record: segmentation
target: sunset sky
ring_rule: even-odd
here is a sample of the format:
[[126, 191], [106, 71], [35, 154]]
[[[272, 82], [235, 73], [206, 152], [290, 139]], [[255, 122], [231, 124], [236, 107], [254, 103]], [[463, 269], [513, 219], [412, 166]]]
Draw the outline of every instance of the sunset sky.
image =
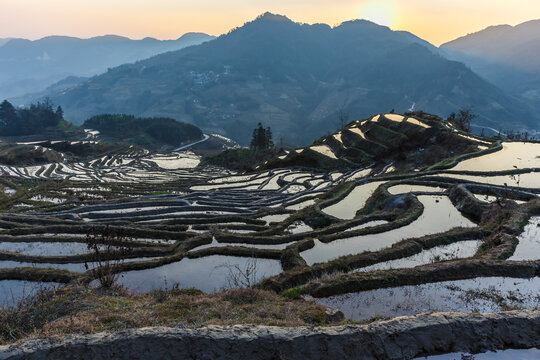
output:
[[350, 19], [365, 18], [390, 27], [395, 30], [407, 30], [437, 45], [468, 33], [480, 30], [490, 25], [501, 24], [516, 24], [526, 21], [540, 18], [540, 0], [515, 0], [511, 1], [483, 0], [293, 0], [104, 0], [0, 0], [0, 38], [11, 37], [21, 37], [35, 39], [50, 35], [66, 35], [84, 37], [108, 34], [114, 34], [137, 38], [149, 36], [164, 39], [177, 38], [185, 32], [198, 31], [218, 35], [244, 23], [267, 11], [286, 15], [294, 21], [310, 23], [322, 22], [334, 25]]

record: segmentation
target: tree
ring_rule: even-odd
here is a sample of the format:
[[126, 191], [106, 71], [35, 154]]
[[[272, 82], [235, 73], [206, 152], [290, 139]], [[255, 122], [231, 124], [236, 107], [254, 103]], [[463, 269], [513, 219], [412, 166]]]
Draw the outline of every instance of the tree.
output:
[[52, 101], [49, 97], [45, 97], [43, 101], [44, 102], [39, 102], [37, 103], [38, 107], [40, 107], [44, 109], [52, 112], [53, 110], [53, 106], [54, 106]]
[[339, 130], [343, 129], [348, 122], [349, 116], [347, 112], [346, 113], [343, 109], [339, 109], [337, 113], [338, 129]]
[[61, 106], [58, 106], [56, 110], [56, 115], [59, 120], [62, 119], [63, 119], [63, 114], [64, 114], [63, 110]]
[[0, 122], [1, 122], [6, 126], [12, 126], [15, 122], [17, 120], [17, 116], [16, 111], [12, 104], [6, 100], [4, 100], [0, 105]]
[[252, 138], [250, 144], [250, 148], [256, 150], [265, 150], [275, 147], [272, 138], [272, 133], [270, 127], [264, 128], [261, 123], [258, 123], [258, 127], [253, 130]]
[[16, 110], [7, 100], [0, 104], [0, 133], [5, 136], [19, 136], [38, 133], [49, 127], [56, 127], [61, 119], [58, 112], [61, 108], [54, 112], [52, 103], [48, 98], [43, 102], [39, 102], [30, 105], [30, 107]]
[[265, 145], [266, 149], [270, 149], [274, 147], [273, 139], [271, 129], [270, 127], [267, 127], [265, 133]]
[[457, 114], [453, 112], [447, 120], [451, 122], [460, 130], [467, 132], [471, 132], [471, 122], [478, 116], [473, 113], [471, 109], [460, 109]]

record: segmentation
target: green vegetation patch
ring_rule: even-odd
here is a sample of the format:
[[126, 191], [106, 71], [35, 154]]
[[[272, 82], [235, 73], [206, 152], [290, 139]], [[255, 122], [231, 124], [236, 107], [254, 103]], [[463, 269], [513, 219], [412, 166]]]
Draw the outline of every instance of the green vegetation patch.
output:
[[118, 114], [116, 115], [108, 114], [93, 117], [85, 121], [83, 127], [100, 131], [100, 134], [106, 137], [141, 145], [163, 145], [178, 146], [183, 143], [201, 139], [203, 135], [202, 131], [197, 127], [193, 125], [176, 121], [170, 118], [138, 118], [132, 115]]

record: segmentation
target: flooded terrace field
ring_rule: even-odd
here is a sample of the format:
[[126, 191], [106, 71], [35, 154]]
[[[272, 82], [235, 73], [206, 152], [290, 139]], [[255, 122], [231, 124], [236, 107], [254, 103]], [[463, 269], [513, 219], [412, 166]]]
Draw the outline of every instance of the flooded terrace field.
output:
[[[43, 286], [61, 286], [75, 280], [98, 286], [92, 270], [97, 266], [86, 242], [87, 235], [107, 229], [122, 236], [120, 247], [130, 249], [124, 259], [114, 259], [119, 284], [136, 293], [176, 287], [195, 288], [208, 292], [234, 286], [256, 286], [306, 298], [342, 311], [348, 319], [355, 320], [416, 314], [427, 311], [499, 311], [509, 307], [532, 309], [540, 306], [536, 292], [538, 279], [538, 218], [540, 211], [538, 177], [538, 155], [532, 155], [537, 145], [503, 143], [501, 153], [495, 152], [468, 159], [448, 169], [428, 169], [407, 173], [368, 168], [335, 172], [282, 168], [242, 174], [213, 167], [194, 168], [196, 160], [191, 153], [168, 155], [139, 154], [131, 160], [93, 163], [34, 169], [6, 167], [2, 179], [7, 201], [0, 217], [0, 284], [3, 288], [0, 304], [11, 305]], [[484, 157], [495, 165], [481, 168], [474, 163]], [[65, 180], [44, 186], [42, 178]], [[518, 152], [520, 158], [511, 162], [506, 156]], [[325, 148], [316, 148], [322, 156], [331, 156]], [[513, 182], [505, 180], [513, 176], [521, 179]]]

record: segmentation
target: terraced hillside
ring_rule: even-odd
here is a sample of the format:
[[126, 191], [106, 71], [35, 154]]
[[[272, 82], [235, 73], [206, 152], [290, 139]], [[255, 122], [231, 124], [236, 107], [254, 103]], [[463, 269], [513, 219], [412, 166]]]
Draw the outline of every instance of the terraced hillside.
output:
[[265, 164], [265, 168], [272, 168], [290, 166], [309, 166], [315, 168], [333, 169], [338, 168], [355, 168], [366, 166], [386, 168], [383, 170], [417, 171], [447, 159], [461, 155], [475, 153], [494, 145], [493, 141], [487, 141], [459, 131], [439, 117], [421, 112], [406, 115], [392, 114], [379, 114], [364, 120], [352, 122], [336, 133], [325, 136], [314, 142], [312, 146], [285, 152]]
[[[540, 284], [540, 240], [538, 222], [540, 218], [540, 144], [469, 137], [448, 125], [389, 113], [352, 123], [338, 133], [321, 139], [313, 146], [292, 151], [264, 165], [268, 169], [250, 174], [237, 174], [215, 167], [180, 166], [172, 171], [166, 163], [195, 161], [196, 156], [180, 152], [167, 155], [131, 154], [34, 172], [28, 168], [2, 167], [4, 174], [0, 179], [4, 190], [0, 220], [0, 302], [6, 305], [39, 287], [78, 283], [95, 285], [95, 259], [85, 242], [86, 234], [108, 230], [128, 238], [115, 245], [131, 249], [125, 256], [112, 252], [111, 258], [125, 257], [113, 267], [121, 276], [118, 282], [133, 292], [143, 293], [177, 284], [181, 289], [194, 287], [207, 292], [234, 285], [253, 286], [297, 298], [309, 299], [342, 311], [349, 320], [360, 321], [433, 311], [491, 312], [512, 309], [539, 309], [538, 288]], [[339, 162], [342, 170], [328, 171]], [[406, 158], [393, 154], [401, 148]]]
[[[88, 138], [76, 141], [39, 141], [20, 143], [0, 143], [0, 175], [26, 179], [39, 179], [81, 181], [112, 182], [133, 182], [137, 181], [152, 182], [162, 182], [184, 178], [188, 179], [203, 178], [217, 174], [217, 170], [208, 167], [194, 170], [200, 163], [200, 156], [188, 151], [182, 151], [183, 148], [196, 147], [199, 153], [214, 152], [224, 148], [235, 146], [234, 142], [217, 135], [205, 135], [202, 139], [183, 146], [177, 150], [164, 153], [149, 150], [141, 146], [122, 143], [115, 143], [110, 140], [102, 141], [98, 131], [88, 130]], [[219, 170], [219, 174], [223, 174], [223, 170]]]

